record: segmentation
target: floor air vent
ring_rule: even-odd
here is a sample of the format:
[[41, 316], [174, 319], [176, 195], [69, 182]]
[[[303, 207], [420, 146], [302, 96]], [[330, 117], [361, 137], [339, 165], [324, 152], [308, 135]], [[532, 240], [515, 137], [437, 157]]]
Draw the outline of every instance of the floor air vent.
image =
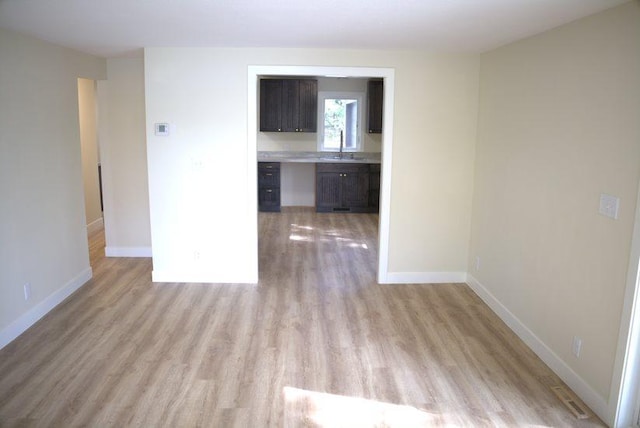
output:
[[561, 386], [554, 386], [550, 388], [574, 415], [577, 419], [586, 419], [590, 417], [590, 413], [581, 403], [577, 402], [573, 396], [565, 387]]

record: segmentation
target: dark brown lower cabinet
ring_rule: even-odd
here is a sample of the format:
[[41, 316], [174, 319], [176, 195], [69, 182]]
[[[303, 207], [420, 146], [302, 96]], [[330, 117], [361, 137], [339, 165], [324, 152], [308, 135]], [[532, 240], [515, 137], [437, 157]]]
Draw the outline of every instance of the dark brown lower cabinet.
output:
[[369, 177], [369, 205], [372, 212], [378, 212], [379, 210], [380, 181], [380, 164], [370, 164]]
[[370, 164], [345, 164], [317, 163], [316, 168], [316, 212], [358, 212], [362, 213], [377, 212], [377, 207], [372, 207], [370, 203]]
[[259, 211], [268, 212], [281, 212], [280, 191], [280, 163], [276, 162], [258, 162], [258, 205]]

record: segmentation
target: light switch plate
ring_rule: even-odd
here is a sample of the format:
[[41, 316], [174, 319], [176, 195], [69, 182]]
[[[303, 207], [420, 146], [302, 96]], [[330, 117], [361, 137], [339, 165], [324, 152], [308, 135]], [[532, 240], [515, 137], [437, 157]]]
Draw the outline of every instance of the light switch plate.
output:
[[614, 219], [618, 219], [618, 215], [620, 199], [616, 196], [605, 194], [601, 194], [600, 196], [599, 213], [603, 215]]
[[167, 123], [156, 123], [155, 126], [155, 135], [158, 136], [168, 136], [169, 134], [169, 124]]

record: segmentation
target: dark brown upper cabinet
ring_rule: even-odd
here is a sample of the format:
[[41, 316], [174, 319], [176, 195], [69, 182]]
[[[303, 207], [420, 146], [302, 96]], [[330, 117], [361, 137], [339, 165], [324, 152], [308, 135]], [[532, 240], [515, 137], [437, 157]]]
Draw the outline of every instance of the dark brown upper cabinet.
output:
[[282, 110], [283, 104], [282, 100], [283, 84], [283, 80], [269, 79], [260, 79], [260, 131], [271, 132], [278, 132], [282, 131]]
[[317, 132], [317, 80], [309, 79], [260, 79], [260, 132]]
[[369, 133], [382, 133], [383, 119], [383, 95], [384, 89], [382, 80], [368, 80], [368, 124], [367, 128]]

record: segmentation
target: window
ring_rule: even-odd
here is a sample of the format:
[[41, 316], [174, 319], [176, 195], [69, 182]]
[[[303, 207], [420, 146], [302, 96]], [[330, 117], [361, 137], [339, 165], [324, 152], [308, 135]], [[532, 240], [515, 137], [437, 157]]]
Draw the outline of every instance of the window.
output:
[[345, 92], [341, 93], [329, 92], [320, 92], [318, 95], [319, 106], [318, 111], [319, 116], [318, 151], [339, 151], [342, 144], [343, 151], [362, 151], [362, 145], [361, 126], [364, 94]]

